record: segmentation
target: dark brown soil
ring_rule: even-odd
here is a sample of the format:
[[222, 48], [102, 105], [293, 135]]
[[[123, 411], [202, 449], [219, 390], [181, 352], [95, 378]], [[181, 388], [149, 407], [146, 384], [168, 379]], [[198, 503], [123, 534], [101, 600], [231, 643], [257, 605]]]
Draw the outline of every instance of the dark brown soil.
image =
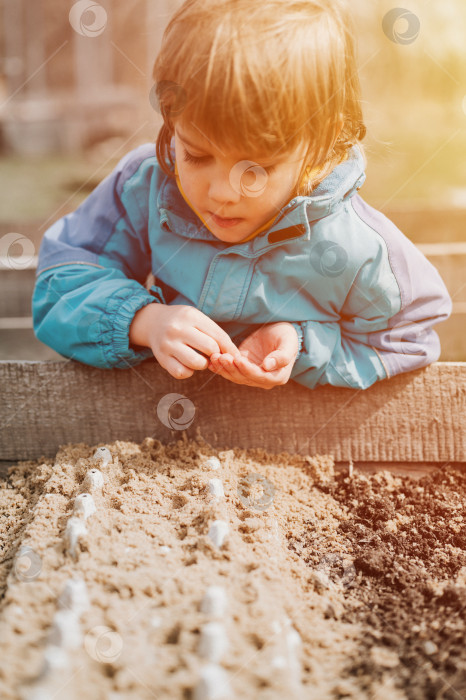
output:
[[[351, 479], [344, 473], [337, 474], [332, 482], [320, 485], [321, 489], [349, 509], [349, 518], [339, 525], [339, 532], [347, 537], [353, 553], [353, 564], [343, 566], [338, 557], [325, 563], [331, 581], [342, 583], [346, 590], [346, 606], [341, 620], [362, 623], [367, 631], [360, 640], [360, 654], [348, 662], [347, 675], [373, 678], [392, 667], [395, 684], [412, 700], [431, 700], [435, 699], [460, 700], [466, 696], [466, 473], [448, 466], [420, 479], [407, 477], [395, 478], [387, 472], [367, 476], [355, 473]], [[311, 529], [296, 540], [291, 540], [289, 546], [303, 555], [311, 567], [317, 564], [316, 543]], [[374, 644], [388, 651], [388, 655], [378, 657], [373, 652]]]

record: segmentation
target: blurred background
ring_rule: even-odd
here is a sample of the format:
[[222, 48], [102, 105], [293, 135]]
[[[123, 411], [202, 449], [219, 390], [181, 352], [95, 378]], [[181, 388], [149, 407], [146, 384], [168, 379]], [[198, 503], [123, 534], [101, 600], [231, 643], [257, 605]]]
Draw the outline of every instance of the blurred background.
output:
[[[128, 151], [143, 143], [155, 140], [162, 119], [149, 102], [152, 68], [168, 18], [182, 4], [179, 0], [0, 0], [0, 360], [63, 359], [34, 337], [30, 306], [38, 251], [43, 234], [58, 218], [75, 209]], [[466, 72], [466, 5], [463, 0], [419, 1], [403, 0], [403, 9], [383, 0], [351, 0], [358, 41], [359, 64], [367, 135], [363, 142], [367, 159], [367, 180], [359, 194], [370, 204], [382, 211], [419, 247], [440, 272], [454, 301], [453, 317], [435, 327], [442, 341], [442, 361], [466, 361], [464, 334], [466, 315]]]

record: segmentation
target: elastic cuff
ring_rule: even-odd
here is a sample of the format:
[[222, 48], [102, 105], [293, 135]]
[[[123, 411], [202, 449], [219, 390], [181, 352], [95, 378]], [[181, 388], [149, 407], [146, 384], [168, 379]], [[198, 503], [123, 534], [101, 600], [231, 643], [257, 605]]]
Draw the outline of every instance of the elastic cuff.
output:
[[298, 359], [301, 354], [303, 350], [304, 344], [304, 338], [302, 326], [300, 322], [292, 322], [291, 324], [295, 329], [298, 335], [298, 344], [299, 342], [297, 358], [295, 359]]
[[159, 302], [163, 304], [167, 303], [164, 297], [162, 289], [158, 286], [156, 285], [152, 285], [149, 290], [149, 294], [153, 296]]
[[157, 303], [155, 299], [146, 291], [142, 291], [124, 299], [119, 299], [111, 298], [108, 306], [117, 305], [113, 307], [113, 312], [107, 309], [109, 315], [113, 320], [110, 345], [105, 346], [104, 350], [107, 355], [107, 359], [112, 366], [118, 368], [126, 368], [130, 365], [136, 365], [146, 359], [153, 357], [153, 351], [149, 348], [143, 348], [139, 351], [134, 350], [130, 347], [129, 338], [129, 329], [136, 313], [138, 311], [149, 303]]

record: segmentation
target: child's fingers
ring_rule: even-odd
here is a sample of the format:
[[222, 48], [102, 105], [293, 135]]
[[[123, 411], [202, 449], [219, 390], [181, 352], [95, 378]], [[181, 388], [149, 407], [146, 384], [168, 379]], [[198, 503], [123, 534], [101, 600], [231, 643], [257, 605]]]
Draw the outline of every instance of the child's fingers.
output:
[[264, 372], [257, 372], [258, 368], [254, 365], [246, 360], [244, 362], [242, 367], [237, 365], [237, 358], [233, 358], [228, 354], [212, 356], [214, 366], [219, 368], [217, 373], [233, 382], [240, 384], [246, 384], [260, 386], [262, 383], [256, 383], [258, 377], [253, 377], [245, 366], [246, 363], [251, 369], [256, 368], [256, 374], [260, 376]]
[[234, 359], [228, 354], [223, 354], [214, 353], [211, 357], [211, 363], [214, 368], [212, 371], [227, 379], [236, 383], [268, 389], [283, 383], [283, 378], [280, 371], [274, 372], [269, 371], [267, 372], [259, 366], [243, 357]]
[[167, 363], [163, 365], [166, 370], [176, 379], [183, 379], [191, 377], [195, 373], [191, 368], [187, 367], [173, 356], [169, 358]]
[[233, 378], [228, 369], [227, 365], [221, 362], [220, 357], [222, 356], [215, 354], [217, 356], [211, 356], [211, 361], [209, 365], [209, 369], [210, 369], [215, 373], [221, 376], [226, 379], [233, 380]]
[[287, 365], [290, 361], [288, 354], [282, 351], [276, 351], [269, 354], [264, 360], [262, 364], [263, 368], [268, 371], [278, 369]]
[[262, 386], [271, 382], [275, 385], [275, 377], [272, 379], [271, 375], [258, 365], [249, 361], [245, 358], [237, 359], [235, 359], [235, 365], [237, 369], [244, 378], [257, 383], [257, 386]]
[[213, 354], [210, 358], [208, 369], [216, 373], [218, 373], [221, 368], [218, 360], [219, 356], [219, 354], [217, 354], [215, 358]]
[[217, 342], [221, 352], [225, 353], [229, 353], [235, 356], [239, 355], [239, 350], [234, 343], [228, 334], [219, 326], [215, 322], [211, 322], [215, 325], [215, 333], [213, 337]]
[[233, 359], [230, 355], [222, 356], [219, 359], [219, 363], [228, 378], [238, 383], [244, 383], [244, 376], [238, 369], [235, 365]]

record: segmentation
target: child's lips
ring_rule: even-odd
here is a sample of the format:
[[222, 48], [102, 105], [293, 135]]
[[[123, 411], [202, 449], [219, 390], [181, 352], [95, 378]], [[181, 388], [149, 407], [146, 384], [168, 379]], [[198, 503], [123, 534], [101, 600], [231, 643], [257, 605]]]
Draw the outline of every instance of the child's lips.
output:
[[212, 212], [208, 211], [213, 221], [218, 225], [226, 228], [234, 226], [238, 224], [244, 220], [243, 218], [228, 218], [220, 217]]

